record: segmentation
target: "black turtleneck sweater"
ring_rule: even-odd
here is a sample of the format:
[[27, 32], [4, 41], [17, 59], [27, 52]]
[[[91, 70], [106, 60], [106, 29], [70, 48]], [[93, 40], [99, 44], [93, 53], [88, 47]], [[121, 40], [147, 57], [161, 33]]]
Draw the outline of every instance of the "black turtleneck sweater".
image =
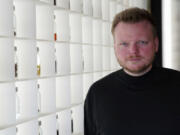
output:
[[138, 77], [132, 77], [127, 74], [122, 70], [117, 71], [113, 73], [94, 83], [91, 87], [86, 98], [84, 108], [84, 127], [85, 135], [180, 135], [180, 73], [176, 71], [168, 69], [162, 68], [157, 68], [153, 67], [149, 72], [142, 76]]

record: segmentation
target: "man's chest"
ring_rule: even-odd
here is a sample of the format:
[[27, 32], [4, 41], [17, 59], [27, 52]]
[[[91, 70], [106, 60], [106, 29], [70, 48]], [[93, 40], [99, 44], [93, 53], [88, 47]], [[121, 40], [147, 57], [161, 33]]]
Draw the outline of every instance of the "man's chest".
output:
[[[135, 94], [123, 93], [119, 94], [117, 93], [113, 95], [109, 94], [103, 96], [103, 99], [99, 98], [97, 103], [96, 114], [98, 128], [97, 128], [101, 134], [107, 135], [111, 134], [112, 135], [118, 134], [127, 135], [133, 134], [144, 135], [144, 134], [149, 135], [158, 135], [162, 134], [164, 135], [175, 134], [172, 132], [180, 132], [180, 114], [179, 103], [174, 99], [170, 96], [163, 96], [160, 94], [154, 94], [156, 95], [150, 94]], [[170, 98], [168, 99], [165, 98]]]

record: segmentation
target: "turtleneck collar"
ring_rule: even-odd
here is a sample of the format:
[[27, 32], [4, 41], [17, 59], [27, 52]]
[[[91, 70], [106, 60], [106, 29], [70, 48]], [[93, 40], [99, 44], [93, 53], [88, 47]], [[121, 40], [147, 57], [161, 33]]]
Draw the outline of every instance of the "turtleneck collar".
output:
[[155, 75], [154, 71], [155, 70], [153, 66], [150, 71], [146, 72], [144, 75], [140, 76], [132, 76], [126, 73], [123, 69], [119, 71], [119, 75], [118, 78], [126, 85], [131, 88], [140, 90], [143, 89], [144, 89], [151, 86], [152, 84], [153, 86], [153, 81], [156, 76], [156, 73]]
[[150, 66], [140, 73], [134, 73], [127, 71], [129, 70], [123, 69], [124, 71], [125, 72], [130, 75], [133, 76], [141, 76], [145, 74], [151, 70], [152, 69], [152, 65]]
[[122, 68], [121, 73], [122, 77], [124, 77], [125, 78], [133, 81], [140, 80], [148, 79], [151, 75], [153, 73], [153, 69], [155, 68], [151, 68], [149, 71], [140, 76], [134, 76], [127, 74]]

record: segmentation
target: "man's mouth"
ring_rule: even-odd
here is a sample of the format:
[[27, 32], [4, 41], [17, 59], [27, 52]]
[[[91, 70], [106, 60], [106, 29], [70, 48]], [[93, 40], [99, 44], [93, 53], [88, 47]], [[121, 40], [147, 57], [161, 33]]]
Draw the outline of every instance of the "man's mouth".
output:
[[127, 60], [132, 61], [137, 61], [141, 60], [141, 57], [129, 57], [129, 59]]

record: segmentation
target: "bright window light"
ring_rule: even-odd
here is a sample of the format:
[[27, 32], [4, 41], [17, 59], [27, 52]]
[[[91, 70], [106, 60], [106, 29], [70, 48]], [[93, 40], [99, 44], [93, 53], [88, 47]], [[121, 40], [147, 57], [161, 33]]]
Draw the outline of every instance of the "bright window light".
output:
[[173, 68], [172, 61], [172, 43], [173, 45], [172, 40], [172, 21], [171, 14], [172, 0], [164, 0], [162, 1], [163, 5], [162, 10], [162, 15], [163, 19], [162, 17], [163, 23], [162, 21], [163, 29], [163, 47], [162, 45], [163, 51], [163, 67], [169, 68]]

